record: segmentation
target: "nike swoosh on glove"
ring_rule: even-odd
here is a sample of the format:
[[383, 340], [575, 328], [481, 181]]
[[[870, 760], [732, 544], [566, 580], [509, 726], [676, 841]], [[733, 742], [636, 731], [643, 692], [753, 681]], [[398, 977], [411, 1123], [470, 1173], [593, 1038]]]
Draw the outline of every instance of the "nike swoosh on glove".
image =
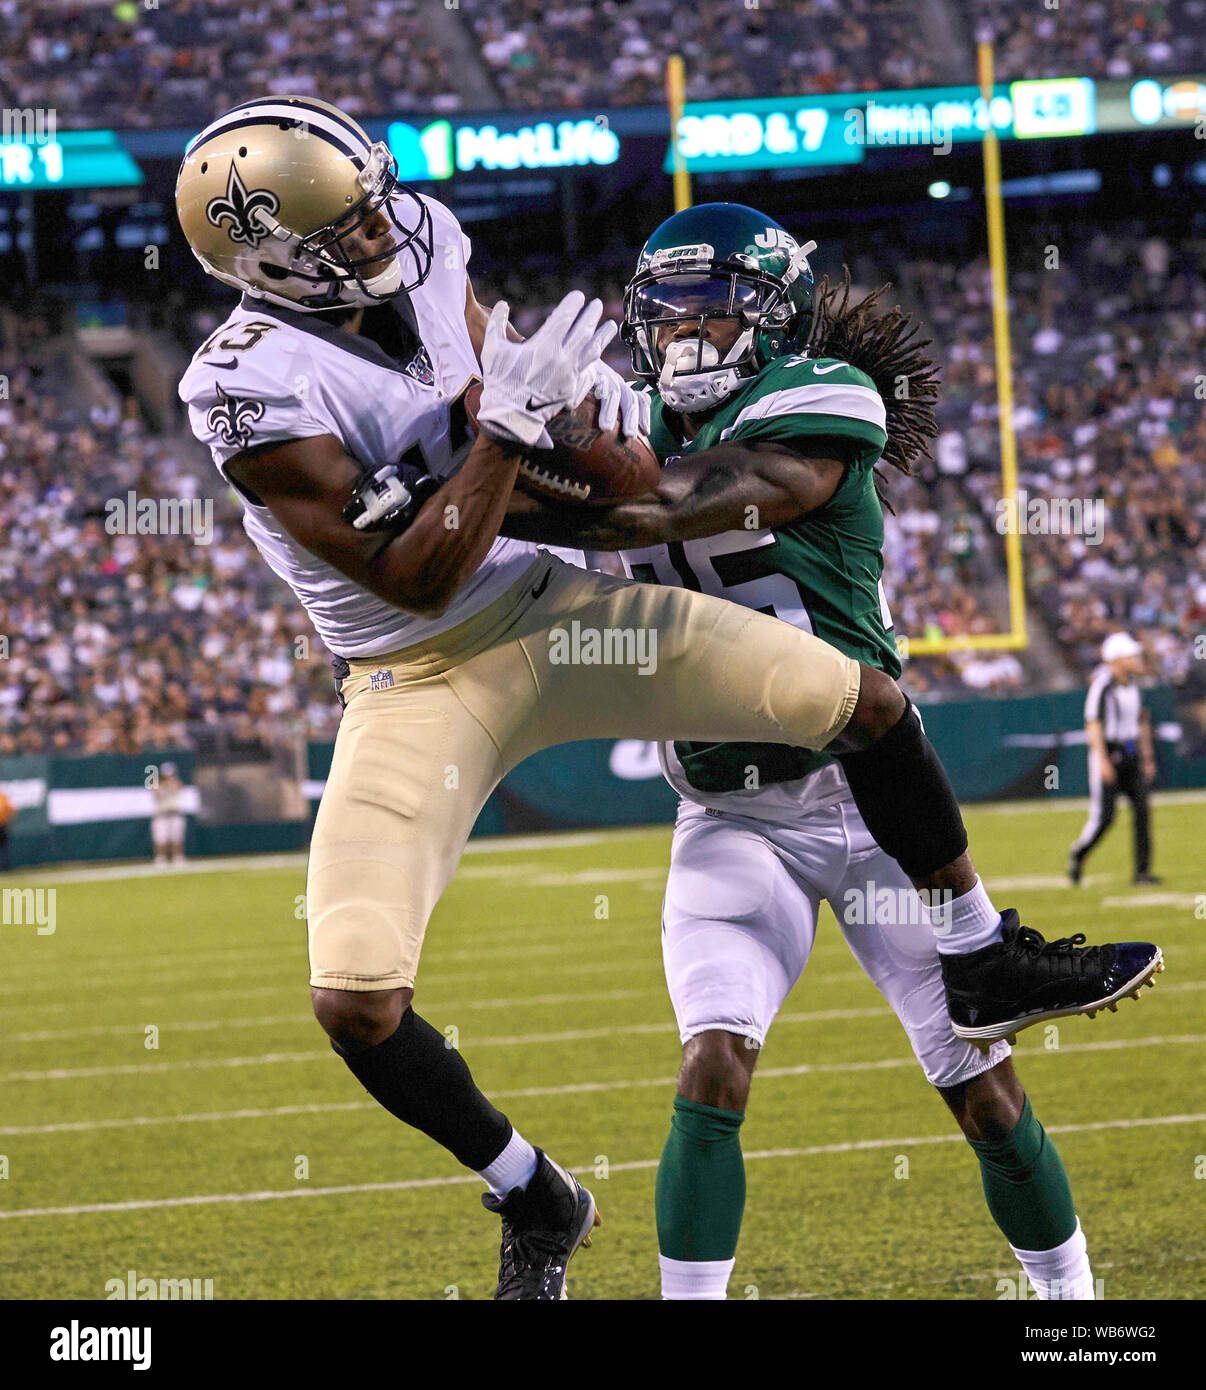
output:
[[507, 339], [509, 305], [500, 301], [492, 310], [487, 323], [482, 351], [483, 387], [478, 414], [479, 424], [498, 440], [534, 448], [553, 448], [546, 424], [564, 409], [578, 405], [592, 387], [590, 370], [617, 331], [614, 322], [598, 327], [603, 305], [597, 298], [587, 303], [579, 290], [568, 293], [532, 337], [518, 344]]

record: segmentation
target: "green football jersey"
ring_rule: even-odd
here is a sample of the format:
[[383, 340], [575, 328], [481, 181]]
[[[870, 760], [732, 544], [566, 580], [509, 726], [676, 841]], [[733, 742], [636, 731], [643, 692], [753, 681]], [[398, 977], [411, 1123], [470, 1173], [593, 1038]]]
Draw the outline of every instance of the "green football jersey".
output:
[[[886, 444], [884, 404], [868, 375], [836, 359], [789, 357], [774, 360], [712, 414], [692, 441], [678, 434], [678, 419], [653, 392], [651, 442], [662, 463], [728, 442], [774, 441], [796, 452], [815, 452], [818, 439], [840, 439], [850, 464], [830, 501], [792, 524], [773, 530], [759, 528], [751, 515], [750, 529], [621, 553], [628, 575], [644, 582], [673, 584], [715, 595], [777, 617], [814, 634], [853, 658], [898, 677], [902, 669], [882, 584], [883, 513], [874, 486], [873, 470]], [[678, 742], [673, 748], [690, 786], [706, 794], [739, 791], [799, 779], [831, 761], [824, 753], [772, 744]]]

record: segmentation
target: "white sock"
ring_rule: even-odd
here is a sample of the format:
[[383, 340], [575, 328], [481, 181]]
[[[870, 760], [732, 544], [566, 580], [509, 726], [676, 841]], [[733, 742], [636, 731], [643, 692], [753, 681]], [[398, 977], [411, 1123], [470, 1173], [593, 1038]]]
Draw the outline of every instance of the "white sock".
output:
[[517, 1131], [513, 1131], [511, 1138], [501, 1154], [484, 1169], [479, 1171], [479, 1175], [490, 1188], [495, 1196], [504, 1197], [515, 1188], [526, 1188], [535, 1173], [538, 1163], [535, 1150]]
[[[940, 954], [964, 954], [976, 951], [1001, 939], [1001, 916], [993, 905], [981, 880], [978, 876], [975, 884], [967, 893], [950, 901], [937, 901], [934, 906], [924, 905], [928, 894], [922, 891], [923, 909], [934, 933]], [[941, 892], [935, 889], [935, 898], [941, 898]]]
[[659, 1255], [663, 1300], [708, 1301], [724, 1301], [727, 1296], [727, 1285], [735, 1264], [735, 1259], [712, 1261], [681, 1261]]
[[1047, 1251], [1029, 1251], [1011, 1247], [1041, 1301], [1094, 1300], [1095, 1287], [1087, 1252], [1087, 1243], [1078, 1218], [1075, 1232], [1061, 1245]]

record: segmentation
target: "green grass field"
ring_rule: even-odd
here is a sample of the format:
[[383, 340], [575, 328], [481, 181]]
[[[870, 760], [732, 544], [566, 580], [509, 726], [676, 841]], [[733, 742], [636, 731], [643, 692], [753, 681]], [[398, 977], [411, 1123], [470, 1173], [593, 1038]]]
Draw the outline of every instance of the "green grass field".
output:
[[[492, 1291], [499, 1228], [477, 1202], [481, 1184], [434, 1144], [377, 1109], [333, 1055], [309, 1013], [304, 924], [294, 916], [305, 873], [300, 858], [202, 872], [101, 878], [88, 871], [14, 874], [0, 883], [57, 887], [55, 933], [3, 926], [1, 1143], [0, 1298], [104, 1298], [106, 1281], [138, 1277], [212, 1279], [214, 1298], [483, 1299]], [[430, 926], [416, 1006], [439, 1029], [453, 1028], [478, 1081], [529, 1138], [592, 1179], [604, 1225], [571, 1269], [571, 1298], [653, 1299], [659, 1293], [652, 1196], [679, 1053], [661, 974], [658, 923], [668, 829], [476, 844]], [[1057, 1136], [1106, 1299], [1206, 1297], [1206, 1018], [1206, 924], [1201, 906], [1206, 803], [1182, 800], [1156, 808], [1158, 889], [1132, 889], [1126, 816], [1098, 852], [1081, 891], [1062, 886], [1061, 865], [1083, 810], [974, 808], [968, 815], [973, 850], [996, 898], [1052, 938], [1085, 929], [1091, 940], [1152, 938], [1164, 947], [1168, 968], [1155, 989], [1113, 1015], [1064, 1021], [1052, 1051], [1038, 1028], [1022, 1035], [1016, 1063], [1041, 1121]], [[748, 1209], [730, 1296], [772, 1298], [993, 1299], [1017, 1267], [983, 1205], [975, 1159], [916, 1067], [899, 1026], [855, 965], [827, 911], [812, 960], [766, 1045], [742, 1136], [748, 1163]]]

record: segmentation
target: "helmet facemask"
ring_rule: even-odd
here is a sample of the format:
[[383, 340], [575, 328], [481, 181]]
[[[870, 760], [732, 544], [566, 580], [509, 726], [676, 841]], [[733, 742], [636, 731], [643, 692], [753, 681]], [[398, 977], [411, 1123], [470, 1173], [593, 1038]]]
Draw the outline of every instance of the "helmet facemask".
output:
[[[422, 284], [429, 274], [433, 253], [433, 230], [429, 210], [413, 191], [398, 182], [396, 161], [386, 144], [379, 142], [372, 147], [370, 160], [358, 178], [365, 195], [338, 220], [299, 240], [296, 255], [321, 262], [318, 276], [327, 281], [333, 276], [339, 287], [338, 303], [368, 305], [385, 302], [400, 292], [410, 292]], [[357, 257], [350, 254], [346, 242], [379, 212], [387, 217], [394, 231], [389, 247], [383, 251]]]
[[[785, 277], [773, 276], [739, 258], [728, 261], [712, 261], [693, 270], [680, 261], [673, 270], [659, 268], [656, 254], [652, 263], [636, 276], [626, 291], [623, 336], [632, 351], [634, 371], [655, 386], [668, 407], [685, 415], [715, 408], [761, 370], [800, 331], [800, 314], [787, 289], [800, 272], [794, 259]], [[714, 319], [735, 319], [739, 325], [737, 337], [723, 355], [707, 337], [706, 324]], [[694, 326], [693, 334], [669, 338], [663, 347], [659, 342], [665, 327], [679, 328], [683, 323]], [[812, 244], [797, 256], [801, 264]]]

